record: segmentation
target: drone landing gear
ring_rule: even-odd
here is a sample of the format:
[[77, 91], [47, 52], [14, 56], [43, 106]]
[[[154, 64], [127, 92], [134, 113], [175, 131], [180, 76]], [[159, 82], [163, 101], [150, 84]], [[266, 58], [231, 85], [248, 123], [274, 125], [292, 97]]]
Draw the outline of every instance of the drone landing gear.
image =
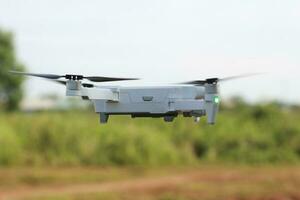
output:
[[200, 117], [194, 117], [194, 121], [195, 123], [199, 123], [200, 121]]
[[167, 122], [172, 122], [173, 121], [175, 117], [173, 116], [164, 116], [164, 121]]
[[108, 119], [109, 119], [109, 115], [105, 113], [100, 113], [100, 123], [103, 124], [107, 123]]

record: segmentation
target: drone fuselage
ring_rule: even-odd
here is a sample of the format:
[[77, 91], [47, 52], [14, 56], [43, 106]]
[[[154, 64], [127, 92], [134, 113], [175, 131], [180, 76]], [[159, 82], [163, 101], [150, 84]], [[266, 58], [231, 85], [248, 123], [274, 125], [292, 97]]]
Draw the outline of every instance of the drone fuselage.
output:
[[95, 111], [100, 114], [100, 123], [106, 123], [110, 115], [131, 115], [131, 117], [163, 117], [165, 121], [170, 122], [181, 113], [186, 117], [194, 117], [197, 122], [201, 116], [207, 115], [207, 121], [210, 125], [215, 123], [215, 118], [218, 108], [218, 103], [213, 99], [218, 98], [216, 85], [209, 84], [205, 86], [180, 86], [142, 87], [119, 87], [115, 86], [107, 87], [100, 87], [86, 88], [81, 85], [79, 81], [71, 81], [73, 80], [67, 82], [67, 96], [80, 96], [85, 99], [89, 99], [94, 103]]
[[64, 75], [27, 73], [18, 71], [10, 71], [12, 74], [39, 77], [53, 80], [58, 83], [66, 85], [66, 96], [79, 96], [85, 100], [90, 100], [94, 103], [95, 111], [100, 114], [100, 123], [106, 123], [110, 115], [131, 115], [133, 118], [138, 117], [163, 117], [165, 121], [169, 122], [171, 121], [180, 114], [186, 117], [194, 117], [197, 123], [202, 115], [207, 117], [207, 123], [211, 124], [215, 123], [219, 105], [218, 84], [220, 81], [224, 81], [256, 75], [257, 74], [251, 74], [221, 78], [210, 78], [203, 80], [197, 80], [185, 82], [177, 86], [143, 87], [128, 87], [106, 86], [97, 86], [91, 83], [82, 83], [81, 81], [87, 80], [91, 82], [110, 82], [117, 81], [140, 80], [135, 78], [124, 78], [97, 76], [89, 76], [69, 74]]

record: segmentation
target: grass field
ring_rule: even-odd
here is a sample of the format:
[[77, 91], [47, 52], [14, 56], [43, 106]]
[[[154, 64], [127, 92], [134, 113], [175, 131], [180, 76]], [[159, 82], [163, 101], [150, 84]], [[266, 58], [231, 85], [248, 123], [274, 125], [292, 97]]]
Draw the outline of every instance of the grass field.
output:
[[57, 200], [74, 199], [78, 200], [89, 199], [157, 199], [166, 200], [205, 199], [209, 200], [226, 199], [267, 199], [281, 200], [290, 199], [300, 199], [300, 167], [296, 166], [251, 166], [212, 166], [204, 165], [206, 166], [145, 168], [139, 167], [105, 168], [13, 168], [0, 170], [1, 181], [0, 186], [0, 195], [1, 199], [24, 199], [28, 200], [37, 199], [50, 199]]
[[99, 117], [92, 111], [84, 111], [21, 113], [0, 113], [0, 166], [115, 166], [139, 165], [154, 166], [185, 164], [193, 164], [200, 161], [209, 162], [222, 162], [256, 164], [269, 163], [299, 163], [300, 159], [300, 109], [296, 107], [288, 107], [273, 103], [261, 105], [251, 105], [237, 103], [232, 107], [222, 107], [215, 126], [207, 125], [204, 118], [200, 124], [195, 124], [191, 118], [177, 118], [174, 123], [166, 123], [161, 119], [131, 119], [127, 116], [113, 116], [105, 126], [98, 123]]
[[35, 200], [39, 199], [60, 200], [109, 199], [183, 200], [192, 199], [217, 200], [221, 199], [262, 200], [300, 199], [300, 108], [296, 106], [286, 106], [275, 103], [250, 105], [237, 101], [234, 105], [221, 106], [221, 111], [218, 117], [218, 123], [214, 126], [207, 125], [204, 120], [199, 124], [195, 124], [191, 118], [177, 118], [174, 123], [165, 123], [160, 119], [137, 119], [133, 120], [126, 116], [120, 117], [116, 116], [112, 117], [108, 125], [99, 125], [97, 115], [91, 111], [86, 110], [68, 111], [63, 112], [57, 111], [26, 113], [16, 112], [8, 113], [0, 112], [0, 200], [15, 199]]

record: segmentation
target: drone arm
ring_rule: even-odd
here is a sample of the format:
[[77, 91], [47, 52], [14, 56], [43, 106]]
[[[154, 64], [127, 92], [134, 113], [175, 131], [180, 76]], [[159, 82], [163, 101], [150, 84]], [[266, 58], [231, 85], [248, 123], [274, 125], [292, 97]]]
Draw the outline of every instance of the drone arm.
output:
[[83, 88], [82, 91], [82, 96], [88, 96], [90, 100], [91, 99], [102, 99], [112, 101], [119, 101], [119, 91], [113, 89], [103, 88]]
[[115, 91], [111, 89], [103, 88], [86, 88], [82, 87], [78, 90], [73, 90], [67, 89], [66, 94], [68, 96], [75, 96], [88, 97], [88, 99], [100, 99], [114, 101], [119, 101], [119, 95], [118, 91]]
[[217, 89], [217, 85], [215, 84], [205, 84], [205, 88], [206, 92], [205, 97], [205, 107], [207, 118], [207, 123], [210, 124], [215, 124], [216, 120], [216, 115], [218, 111], [219, 105], [219, 98]]

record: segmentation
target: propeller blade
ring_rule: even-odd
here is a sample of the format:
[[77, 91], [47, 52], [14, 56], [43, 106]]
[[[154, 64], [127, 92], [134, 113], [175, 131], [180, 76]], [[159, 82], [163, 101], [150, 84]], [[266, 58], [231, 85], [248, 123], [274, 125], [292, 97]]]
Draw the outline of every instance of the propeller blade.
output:
[[[117, 78], [111, 77], [93, 76], [74, 75], [72, 74], [63, 75], [49, 74], [44, 74], [28, 73], [16, 71], [11, 71], [9, 72], [15, 74], [20, 75], [33, 76], [38, 77], [50, 79], [54, 79], [65, 78], [71, 80], [79, 80], [86, 79], [95, 82], [106, 82], [117, 81], [136, 80], [140, 80], [136, 78]], [[87, 87], [92, 87], [93, 85], [91, 84], [86, 83], [82, 84], [85, 85]]]
[[89, 83], [82, 83], [82, 85], [83, 87], [92, 88], [94, 87], [94, 85]]
[[193, 80], [195, 81], [183, 82], [179, 84], [184, 84], [197, 85], [203, 85], [207, 82], [204, 80]]
[[61, 83], [60, 84], [66, 85], [66, 81], [58, 80], [53, 80], [57, 83]]
[[32, 76], [44, 78], [53, 79], [57, 79], [65, 77], [64, 75], [47, 74], [42, 74], [28, 73], [16, 71], [10, 71], [10, 73], [15, 74], [21, 75]]
[[197, 80], [181, 83], [184, 84], [199, 85], [210, 84], [216, 83], [220, 80], [218, 78], [208, 78], [210, 79], [202, 80]]
[[254, 73], [250, 74], [246, 74], [234, 76], [227, 77], [219, 79], [220, 78], [211, 78], [203, 80], [195, 80], [187, 82], [180, 83], [183, 84], [200, 85], [200, 86], [206, 84], [218, 84], [216, 83], [221, 82], [228, 81], [236, 79], [244, 78], [252, 76], [260, 75], [263, 73]]
[[261, 75], [264, 73], [252, 73], [250, 74], [245, 74], [234, 76], [227, 77], [220, 79], [219, 78], [219, 82], [222, 82], [236, 79], [245, 78], [253, 76]]
[[134, 80], [140, 80], [136, 78], [119, 78], [109, 77], [93, 76], [84, 76], [83, 78], [87, 79], [94, 82], [104, 82], [119, 81]]

